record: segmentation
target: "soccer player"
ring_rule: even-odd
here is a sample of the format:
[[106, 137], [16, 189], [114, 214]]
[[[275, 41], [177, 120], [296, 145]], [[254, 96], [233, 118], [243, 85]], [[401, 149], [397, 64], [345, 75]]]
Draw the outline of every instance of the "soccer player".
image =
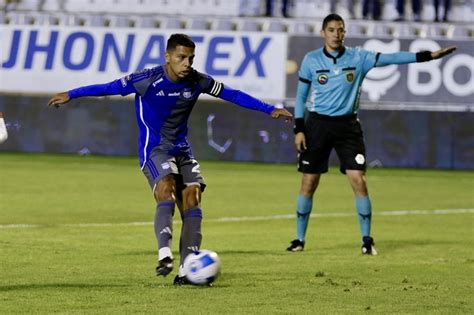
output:
[[[296, 209], [296, 238], [286, 250], [295, 252], [304, 250], [306, 231], [313, 203], [313, 196], [318, 186], [322, 174], [328, 172], [328, 161], [331, 150], [335, 149], [340, 161], [340, 171], [346, 174], [355, 196], [356, 210], [358, 214], [362, 238], [362, 253], [368, 255], [377, 255], [371, 235], [371, 203], [368, 192], [366, 177], [366, 153], [362, 130], [357, 115], [361, 85], [365, 76], [371, 68], [397, 64], [403, 64], [427, 61], [440, 58], [454, 51], [456, 47], [445, 48], [434, 52], [424, 51], [418, 53], [404, 52], [385, 54], [344, 46], [345, 28], [344, 20], [338, 14], [330, 14], [323, 21], [321, 33], [325, 43], [323, 47], [305, 54], [299, 73], [295, 109], [295, 145], [299, 154], [298, 171], [303, 173]], [[307, 114], [305, 119], [305, 106], [308, 95]]]
[[166, 64], [136, 72], [114, 81], [107, 83], [81, 87], [57, 94], [48, 102], [49, 106], [59, 106], [73, 99], [86, 96], [121, 95], [135, 94], [136, 117], [139, 129], [139, 137], [138, 141], [140, 166], [152, 189], [157, 204], [154, 222], [154, 228], [158, 246], [158, 265], [155, 272], [159, 276], [167, 276], [173, 270], [173, 257], [171, 249], [172, 230], [172, 220], [177, 205], [183, 221], [179, 246], [180, 256], [180, 269], [173, 282], [178, 285], [187, 283], [182, 267], [185, 256], [199, 249], [201, 244], [201, 222], [202, 218], [201, 195], [206, 186], [200, 171], [200, 166], [194, 157], [187, 139], [189, 116], [200, 94], [205, 93], [236, 104], [242, 107], [263, 112], [274, 118], [285, 117], [288, 122], [292, 116], [286, 109], [267, 104], [239, 90], [235, 90], [192, 68], [195, 55], [195, 44], [190, 36], [183, 34], [173, 34], [168, 38], [165, 56]]

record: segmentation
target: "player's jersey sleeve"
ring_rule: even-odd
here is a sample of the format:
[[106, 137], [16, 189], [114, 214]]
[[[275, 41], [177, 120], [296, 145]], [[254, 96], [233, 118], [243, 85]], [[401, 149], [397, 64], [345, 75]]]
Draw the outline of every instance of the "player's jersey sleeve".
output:
[[132, 74], [124, 77], [107, 83], [101, 84], [90, 85], [77, 88], [68, 91], [69, 98], [77, 98], [87, 96], [97, 96], [116, 95], [120, 95], [124, 96], [133, 93], [137, 93], [132, 80], [134, 74]]
[[199, 73], [198, 85], [199, 83], [202, 92], [219, 98], [235, 104], [242, 107], [263, 112], [270, 114], [275, 108], [273, 105], [267, 104], [262, 101], [255, 98], [239, 90], [236, 90], [229, 87], [220, 82], [213, 79], [212, 77], [205, 74]]
[[202, 90], [202, 93], [205, 93], [211, 95], [215, 97], [220, 97], [220, 95], [224, 87], [223, 83], [220, 82], [215, 80], [210, 76], [202, 73], [198, 73], [198, 83]]
[[123, 96], [134, 93], [141, 95], [145, 94], [149, 87], [156, 78], [156, 75], [162, 70], [161, 66], [149, 69], [145, 69], [138, 71], [132, 73], [120, 79], [121, 84], [120, 93]]

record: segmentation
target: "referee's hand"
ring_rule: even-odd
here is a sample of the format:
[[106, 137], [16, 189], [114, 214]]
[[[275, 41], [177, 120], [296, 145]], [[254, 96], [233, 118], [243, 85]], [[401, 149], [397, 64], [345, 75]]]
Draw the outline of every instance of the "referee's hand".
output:
[[438, 59], [443, 57], [454, 52], [457, 48], [456, 46], [450, 46], [452, 47], [443, 48], [434, 52], [431, 52], [431, 55], [432, 59]]
[[296, 150], [300, 153], [306, 150], [307, 149], [306, 142], [305, 134], [302, 132], [298, 132], [295, 136], [295, 142]]

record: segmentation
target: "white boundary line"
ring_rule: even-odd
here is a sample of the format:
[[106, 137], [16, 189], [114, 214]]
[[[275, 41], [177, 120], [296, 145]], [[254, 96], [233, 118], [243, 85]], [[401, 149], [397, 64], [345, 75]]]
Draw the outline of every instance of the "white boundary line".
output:
[[[30, 224], [1, 224], [0, 229], [42, 228], [53, 227], [109, 227], [132, 226], [149, 226], [153, 225], [153, 222], [129, 222], [127, 223], [89, 223], [67, 224], [56, 224], [50, 225], [44, 224], [40, 225]], [[382, 211], [374, 213], [374, 216], [395, 216], [418, 215], [437, 215], [460, 214], [474, 214], [474, 208], [467, 208], [465, 209], [446, 209], [424, 210], [406, 210]], [[261, 216], [224, 217], [205, 220], [205, 222], [232, 222], [255, 221], [282, 220], [295, 218], [295, 214], [282, 214], [284, 215]], [[314, 213], [311, 218], [347, 217], [355, 216], [355, 213], [349, 212], [339, 213]], [[173, 224], [180, 224], [180, 221], [174, 221]]]

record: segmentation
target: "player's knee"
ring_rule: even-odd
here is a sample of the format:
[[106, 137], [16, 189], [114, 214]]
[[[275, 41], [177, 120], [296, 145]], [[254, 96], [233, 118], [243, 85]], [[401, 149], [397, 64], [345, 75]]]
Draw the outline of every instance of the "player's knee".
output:
[[157, 202], [164, 201], [176, 201], [176, 183], [174, 177], [170, 176], [166, 176], [158, 182], [155, 188], [154, 193], [155, 198]]

